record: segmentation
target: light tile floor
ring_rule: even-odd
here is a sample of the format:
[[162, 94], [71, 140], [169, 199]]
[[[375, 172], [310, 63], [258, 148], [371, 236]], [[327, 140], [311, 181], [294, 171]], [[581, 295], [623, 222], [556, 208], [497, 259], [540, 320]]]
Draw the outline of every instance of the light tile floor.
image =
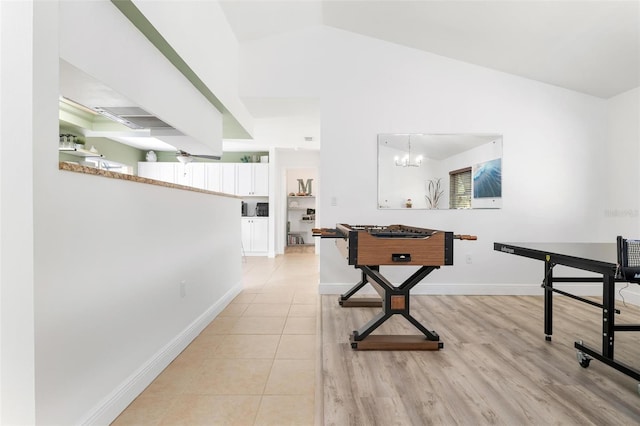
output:
[[318, 257], [311, 253], [290, 253], [275, 258], [247, 257], [243, 264], [243, 291], [225, 309], [156, 379], [114, 422], [116, 426], [135, 425], [313, 425], [315, 420], [316, 364], [320, 355], [316, 336], [319, 298], [317, 294], [318, 274]]

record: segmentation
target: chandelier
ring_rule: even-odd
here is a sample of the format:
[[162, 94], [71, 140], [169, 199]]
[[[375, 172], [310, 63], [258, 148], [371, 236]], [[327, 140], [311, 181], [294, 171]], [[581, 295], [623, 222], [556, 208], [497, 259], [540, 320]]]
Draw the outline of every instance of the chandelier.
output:
[[419, 156], [412, 157], [411, 150], [411, 143], [409, 135], [408, 144], [408, 151], [401, 159], [398, 155], [394, 157], [395, 165], [401, 167], [420, 167], [422, 163], [423, 157], [422, 155], [417, 155]]

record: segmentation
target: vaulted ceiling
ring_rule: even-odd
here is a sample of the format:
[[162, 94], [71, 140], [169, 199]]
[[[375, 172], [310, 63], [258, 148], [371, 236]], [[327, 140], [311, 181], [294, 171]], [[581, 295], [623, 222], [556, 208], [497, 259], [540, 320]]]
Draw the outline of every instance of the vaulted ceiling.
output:
[[594, 0], [590, 1], [570, 0], [542, 1], [512, 0], [494, 1], [490, 0], [458, 1], [437, 0], [409, 1], [397, 0], [375, 1], [302, 0], [294, 1], [280, 1], [222, 0], [221, 5], [239, 41], [253, 40], [316, 25], [330, 26], [547, 83], [607, 99], [640, 85], [640, 1]]

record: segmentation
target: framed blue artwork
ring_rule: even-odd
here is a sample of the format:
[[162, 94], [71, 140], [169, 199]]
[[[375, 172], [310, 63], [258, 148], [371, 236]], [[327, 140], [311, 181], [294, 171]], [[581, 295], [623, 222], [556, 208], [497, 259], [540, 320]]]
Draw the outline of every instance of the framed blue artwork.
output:
[[492, 160], [474, 165], [473, 182], [473, 198], [501, 198], [502, 194], [501, 168], [501, 158]]

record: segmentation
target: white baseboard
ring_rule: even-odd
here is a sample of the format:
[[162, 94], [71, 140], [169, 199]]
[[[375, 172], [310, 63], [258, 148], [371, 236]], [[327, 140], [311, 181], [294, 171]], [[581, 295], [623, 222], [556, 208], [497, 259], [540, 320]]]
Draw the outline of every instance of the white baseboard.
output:
[[[532, 295], [543, 296], [543, 291], [540, 284], [461, 284], [439, 283], [431, 283], [427, 284], [419, 284], [411, 291], [411, 295]], [[602, 283], [559, 283], [554, 286], [577, 296], [602, 296]], [[616, 287], [616, 298], [621, 300], [621, 294], [624, 298], [624, 302], [640, 306], [640, 286], [631, 283], [627, 288], [620, 290], [625, 283], [618, 283]], [[329, 295], [333, 294], [340, 295], [350, 290], [355, 284], [333, 283], [320, 283], [319, 288], [319, 294]], [[370, 285], [366, 285], [357, 294], [376, 294], [374, 289]]]
[[242, 284], [238, 283], [179, 334], [132, 374], [89, 412], [78, 423], [82, 425], [108, 425], [143, 391], [202, 331], [208, 325], [242, 290]]
[[258, 256], [267, 257], [273, 257], [275, 256], [270, 256], [270, 253], [268, 252], [251, 252], [247, 251], [249, 252], [244, 252], [243, 255], [247, 257], [260, 257]]

